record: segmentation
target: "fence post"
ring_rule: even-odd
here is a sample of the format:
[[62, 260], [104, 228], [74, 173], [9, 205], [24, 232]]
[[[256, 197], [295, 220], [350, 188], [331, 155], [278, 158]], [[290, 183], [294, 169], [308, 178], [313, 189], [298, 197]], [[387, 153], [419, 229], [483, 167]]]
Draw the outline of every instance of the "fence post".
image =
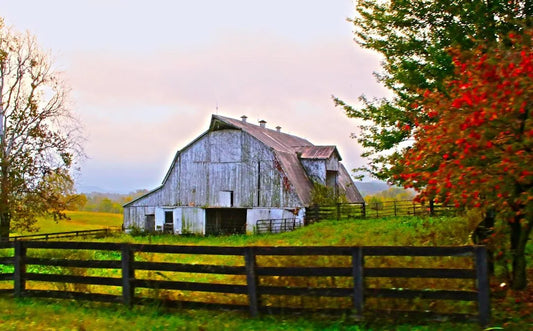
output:
[[245, 265], [247, 281], [248, 297], [249, 303], [250, 313], [252, 317], [256, 317], [258, 314], [259, 302], [257, 292], [257, 286], [256, 265], [256, 261], [254, 249], [253, 247], [245, 247], [244, 253]]
[[485, 246], [477, 246], [474, 248], [475, 256], [476, 270], [478, 297], [478, 313], [479, 323], [484, 326], [489, 323], [490, 315], [490, 306], [488, 270], [487, 259], [487, 252]]
[[25, 261], [27, 248], [23, 246], [25, 245], [23, 240], [19, 240], [14, 243], [14, 293], [15, 297], [21, 297], [25, 289], [25, 285], [26, 281], [25, 280], [26, 266]]
[[429, 204], [429, 215], [431, 216], [435, 216], [435, 211], [434, 200], [432, 199], [430, 199]]
[[394, 215], [396, 218], [397, 214], [397, 207], [395, 199], [393, 202], [394, 208]]
[[336, 204], [337, 220], [340, 220], [340, 213], [341, 215], [340, 206], [341, 204], [339, 203]]
[[133, 302], [134, 292], [134, 283], [133, 285], [134, 277], [134, 270], [133, 266], [134, 258], [133, 252], [129, 244], [122, 244], [121, 251], [122, 281], [122, 289], [123, 303], [128, 306], [131, 306]]
[[413, 206], [413, 216], [416, 216], [416, 205], [414, 201], [412, 202]]
[[352, 247], [352, 270], [354, 287], [353, 296], [353, 301], [354, 307], [358, 314], [361, 315], [363, 311], [364, 297], [363, 272], [363, 258], [362, 247]]
[[364, 201], [361, 206], [362, 206], [361, 211], [363, 219], [364, 218], [366, 218], [366, 205]]

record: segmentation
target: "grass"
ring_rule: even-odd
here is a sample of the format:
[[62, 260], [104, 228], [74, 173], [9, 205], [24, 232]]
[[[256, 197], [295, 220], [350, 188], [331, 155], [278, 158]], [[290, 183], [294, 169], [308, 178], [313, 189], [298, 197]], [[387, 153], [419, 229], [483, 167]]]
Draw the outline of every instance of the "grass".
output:
[[[372, 320], [359, 322], [349, 316], [287, 315], [262, 316], [258, 318], [250, 318], [246, 312], [198, 310], [172, 310], [156, 306], [134, 307], [130, 310], [122, 306], [82, 302], [71, 304], [66, 300], [16, 299], [0, 295], [0, 330], [16, 330], [27, 327], [60, 330], [95, 330], [106, 329], [155, 330], [175, 329], [180, 330], [239, 330], [446, 330], [482, 329], [474, 323], [451, 323], [424, 321], [396, 320], [387, 316], [377, 316]], [[124, 235], [102, 239], [106, 241], [160, 244], [239, 246], [250, 245], [292, 245], [296, 246], [309, 245], [462, 245], [469, 244], [470, 225], [464, 219], [444, 217], [429, 218], [398, 217], [394, 218], [320, 222], [289, 233], [254, 236], [243, 235], [219, 237], [179, 236], [164, 235], [158, 236], [133, 236]], [[500, 279], [492, 279], [495, 293], [493, 300], [493, 326], [501, 326], [508, 330], [528, 329], [532, 326], [533, 298], [531, 289], [525, 292], [497, 291]], [[176, 261], [215, 264], [242, 264], [242, 258], [234, 261], [229, 257], [151, 254], [139, 253], [135, 259], [155, 261]], [[110, 223], [105, 214], [81, 213], [71, 214], [72, 220], [70, 225], [83, 226], [101, 226]], [[119, 257], [105, 252], [58, 252], [51, 250], [45, 254], [56, 257], [57, 253], [94, 259], [114, 259]], [[189, 281], [218, 281], [206, 274], [182, 274], [158, 273], [164, 279], [182, 277]], [[88, 275], [119, 277], [119, 272], [111, 275], [112, 270], [92, 269]], [[384, 258], [370, 263], [389, 265], [391, 261]], [[317, 261], [298, 259], [298, 263], [314, 263]], [[205, 294], [193, 293], [194, 297], [201, 298]], [[462, 310], [461, 302], [454, 307]], [[41, 254], [30, 250], [28, 254]], [[527, 252], [533, 252], [530, 244]], [[235, 278], [236, 284], [243, 281]], [[228, 296], [222, 300], [232, 300]], [[137, 277], [143, 274], [135, 272]]]
[[121, 227], [123, 220], [122, 214], [97, 212], [75, 211], [67, 211], [66, 213], [69, 219], [65, 220], [54, 221], [53, 218], [46, 218], [42, 217], [38, 219], [37, 223], [38, 231], [29, 233], [28, 232], [11, 234], [14, 236], [19, 235], [36, 234], [45, 233], [64, 232], [82, 230], [89, 230], [113, 227]]
[[0, 330], [19, 330], [23, 329], [42, 330], [191, 330], [292, 330], [333, 330], [359, 331], [366, 330], [462, 330], [471, 330], [482, 329], [473, 324], [430, 323], [426, 325], [402, 324], [393, 324], [389, 326], [355, 321], [347, 316], [334, 318], [323, 316], [298, 315], [294, 316], [284, 315], [268, 315], [257, 318], [250, 318], [246, 312], [242, 312], [203, 310], [190, 310], [170, 311], [155, 307], [147, 306], [134, 307], [130, 309], [117, 305], [82, 303], [69, 304], [65, 301], [26, 299], [13, 300], [0, 297]]

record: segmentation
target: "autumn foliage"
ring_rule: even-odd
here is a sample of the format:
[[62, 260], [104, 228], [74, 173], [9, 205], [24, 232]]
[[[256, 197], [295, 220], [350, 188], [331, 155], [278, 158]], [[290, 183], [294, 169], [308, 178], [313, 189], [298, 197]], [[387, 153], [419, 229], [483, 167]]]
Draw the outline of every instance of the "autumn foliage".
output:
[[403, 125], [403, 129], [413, 135], [414, 144], [398, 154], [394, 171], [399, 174], [395, 178], [406, 186], [419, 190], [418, 199], [423, 201], [431, 199], [458, 207], [490, 208], [502, 215], [511, 227], [511, 248], [515, 256], [524, 248], [530, 234], [533, 221], [533, 123], [531, 112], [533, 97], [533, 57], [531, 45], [533, 30], [529, 30], [518, 36], [511, 33], [505, 41], [511, 46], [482, 47], [470, 52], [462, 52], [456, 49], [451, 51], [456, 70], [456, 77], [448, 83], [448, 92], [426, 91], [421, 105], [412, 105], [420, 111], [412, 120], [413, 126]]

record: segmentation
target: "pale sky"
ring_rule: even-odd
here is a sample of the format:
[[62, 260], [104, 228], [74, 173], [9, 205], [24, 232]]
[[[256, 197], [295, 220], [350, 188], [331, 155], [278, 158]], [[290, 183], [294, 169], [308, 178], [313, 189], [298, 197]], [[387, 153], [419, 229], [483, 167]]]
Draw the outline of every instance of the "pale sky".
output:
[[341, 109], [334, 106], [331, 96], [335, 95], [355, 105], [361, 93], [371, 97], [382, 97], [387, 93], [375, 80], [372, 73], [379, 70], [379, 56], [357, 46], [353, 40], [352, 25], [345, 20], [355, 14], [351, 0], [271, 0], [267, 1], [235, 0], [215, 1], [147, 0], [0, 0], [0, 14], [7, 24], [20, 31], [28, 30], [37, 37], [40, 45], [52, 53], [55, 63], [63, 72], [72, 92], [73, 109], [83, 124], [87, 141], [84, 148], [89, 158], [83, 162], [77, 185], [83, 188], [96, 187], [106, 191], [124, 193], [138, 189], [152, 189], [160, 184], [176, 152], [207, 129], [212, 113], [237, 118], [247, 114], [249, 123], [264, 119], [270, 128], [281, 126], [283, 132], [300, 136], [317, 145], [337, 145], [346, 167], [351, 169], [362, 165], [361, 148], [349, 135], [357, 130], [355, 121], [346, 117]]

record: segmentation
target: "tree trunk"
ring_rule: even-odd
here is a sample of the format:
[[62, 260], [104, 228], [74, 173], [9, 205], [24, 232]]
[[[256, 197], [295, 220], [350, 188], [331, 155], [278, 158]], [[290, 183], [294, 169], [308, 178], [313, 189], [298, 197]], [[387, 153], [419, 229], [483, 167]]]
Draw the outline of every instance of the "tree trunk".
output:
[[4, 211], [0, 211], [0, 241], [7, 241], [9, 240], [10, 228], [10, 216], [9, 212]]
[[522, 217], [516, 216], [513, 223], [509, 223], [511, 230], [511, 242], [512, 264], [512, 273], [511, 288], [515, 290], [524, 290], [527, 286], [527, 268], [525, 254], [525, 248], [531, 232], [531, 227], [533, 220], [530, 219], [525, 222], [525, 224], [521, 224]]

